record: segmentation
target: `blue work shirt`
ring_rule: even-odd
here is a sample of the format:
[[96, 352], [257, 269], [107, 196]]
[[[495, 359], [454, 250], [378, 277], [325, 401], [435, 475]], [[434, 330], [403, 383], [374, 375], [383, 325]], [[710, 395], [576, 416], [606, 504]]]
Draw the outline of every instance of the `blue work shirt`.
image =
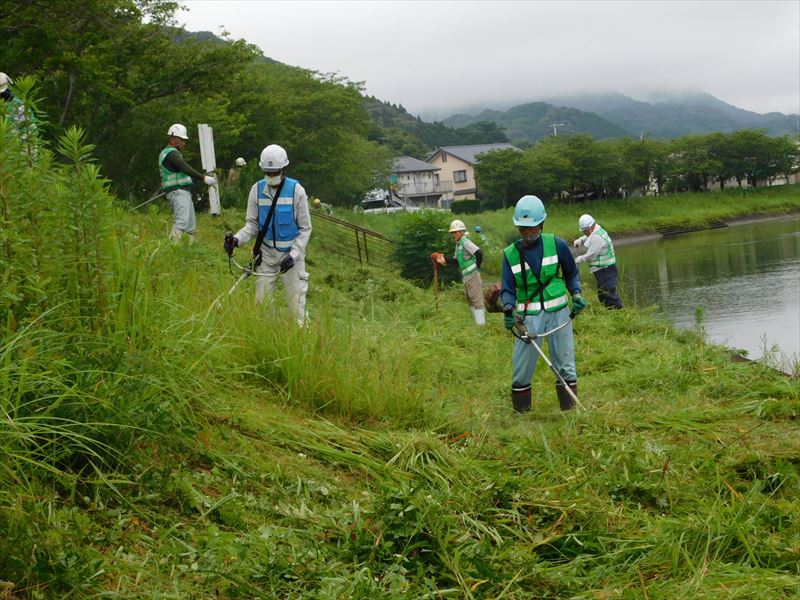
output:
[[[581, 292], [579, 277], [579, 271], [568, 245], [562, 238], [556, 236], [555, 239], [558, 258], [561, 274], [567, 288], [571, 295]], [[509, 304], [513, 306], [517, 305], [517, 290], [515, 278], [504, 252], [502, 267], [502, 284], [501, 297], [503, 306]], [[530, 248], [523, 247], [523, 253], [525, 261], [536, 275], [540, 275], [543, 250], [542, 240], [540, 236]]]

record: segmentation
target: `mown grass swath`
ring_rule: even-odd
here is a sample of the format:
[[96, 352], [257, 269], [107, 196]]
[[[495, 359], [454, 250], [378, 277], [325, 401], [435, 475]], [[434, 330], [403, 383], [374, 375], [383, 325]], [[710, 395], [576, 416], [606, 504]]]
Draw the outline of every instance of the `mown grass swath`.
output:
[[[509, 397], [511, 340], [498, 319], [481, 331], [472, 326], [459, 283], [445, 286], [435, 306], [433, 292], [383, 270], [329, 260], [324, 239], [312, 240], [308, 254], [310, 325], [299, 331], [285, 314], [280, 293], [271, 309], [254, 305], [250, 280], [218, 309], [214, 301], [233, 281], [218, 243], [229, 225], [200, 216], [197, 244], [167, 243], [169, 215], [155, 204], [139, 216], [120, 209], [94, 165], [78, 130], [67, 134], [54, 157], [43, 146], [33, 164], [1, 124], [0, 181], [3, 330], [0, 354], [0, 571], [17, 596], [42, 597], [521, 598], [773, 598], [792, 597], [800, 585], [800, 442], [798, 382], [759, 364], [735, 364], [698, 332], [676, 331], [645, 309], [609, 312], [592, 305], [574, 324], [583, 413], [563, 415], [558, 409], [551, 375], [540, 366], [533, 383], [534, 408], [526, 418], [513, 417]], [[505, 216], [480, 215], [493, 239], [506, 234]], [[574, 219], [554, 210], [554, 229]], [[789, 203], [770, 189], [763, 202]], [[48, 194], [31, 193], [46, 181]]]

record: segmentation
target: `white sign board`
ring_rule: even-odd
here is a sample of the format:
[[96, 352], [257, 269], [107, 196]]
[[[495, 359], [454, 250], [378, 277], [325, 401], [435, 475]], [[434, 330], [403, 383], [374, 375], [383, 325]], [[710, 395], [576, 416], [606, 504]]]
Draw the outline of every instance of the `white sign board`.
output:
[[[215, 177], [216, 163], [213, 136], [213, 128], [206, 124], [198, 124], [198, 136], [200, 143], [201, 161], [204, 172]], [[211, 215], [219, 216], [221, 211], [218, 185], [208, 187], [209, 201], [209, 211]]]

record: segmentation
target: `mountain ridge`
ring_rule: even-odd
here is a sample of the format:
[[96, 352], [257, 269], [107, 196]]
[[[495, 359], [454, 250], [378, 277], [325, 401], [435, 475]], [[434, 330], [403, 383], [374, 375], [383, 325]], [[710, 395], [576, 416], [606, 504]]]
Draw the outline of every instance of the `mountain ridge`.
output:
[[[739, 108], [705, 92], [679, 93], [664, 93], [652, 97], [653, 101], [639, 100], [617, 92], [547, 97], [539, 101], [526, 103], [511, 107], [505, 111], [488, 108], [475, 115], [457, 113], [441, 120], [444, 124], [464, 126], [479, 120], [492, 120], [507, 128], [510, 139], [516, 140], [520, 130], [508, 127], [510, 116], [521, 106], [544, 104], [554, 107], [553, 117], [560, 116], [558, 109], [572, 109], [595, 115], [614, 126], [623, 130], [623, 135], [669, 139], [685, 135], [735, 131], [741, 129], [763, 129], [770, 135], [797, 134], [800, 115], [775, 112], [763, 114]], [[585, 129], [581, 131], [600, 139], [609, 135], [598, 135], [596, 131]]]

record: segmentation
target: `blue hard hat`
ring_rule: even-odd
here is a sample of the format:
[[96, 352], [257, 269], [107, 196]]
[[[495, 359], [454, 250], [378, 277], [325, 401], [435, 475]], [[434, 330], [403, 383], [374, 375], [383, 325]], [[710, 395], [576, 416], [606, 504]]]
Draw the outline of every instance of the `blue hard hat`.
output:
[[533, 195], [526, 195], [519, 200], [516, 205], [513, 218], [514, 225], [521, 227], [534, 227], [539, 225], [545, 220], [547, 215], [542, 201], [537, 197]]
[[480, 226], [478, 225], [476, 225], [474, 229], [476, 233], [480, 233], [482, 230]]

